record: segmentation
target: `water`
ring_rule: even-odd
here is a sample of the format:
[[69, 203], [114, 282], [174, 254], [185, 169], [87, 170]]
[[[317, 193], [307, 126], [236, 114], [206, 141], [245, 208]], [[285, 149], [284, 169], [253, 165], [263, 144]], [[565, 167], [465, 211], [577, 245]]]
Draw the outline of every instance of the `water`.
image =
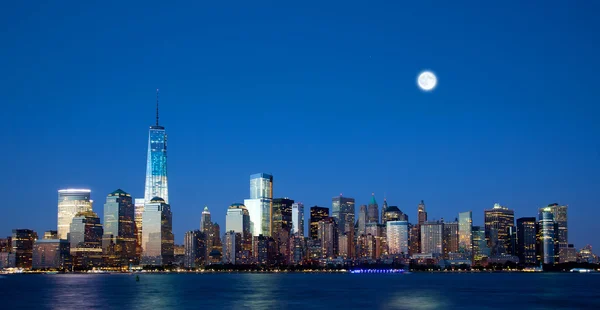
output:
[[469, 274], [447, 273], [415, 273], [407, 275], [388, 274], [141, 274], [137, 283], [134, 275], [119, 274], [75, 275], [8, 275], [0, 278], [0, 309], [322, 309], [347, 308], [388, 309], [600, 309], [600, 274], [571, 274], [479, 273]]

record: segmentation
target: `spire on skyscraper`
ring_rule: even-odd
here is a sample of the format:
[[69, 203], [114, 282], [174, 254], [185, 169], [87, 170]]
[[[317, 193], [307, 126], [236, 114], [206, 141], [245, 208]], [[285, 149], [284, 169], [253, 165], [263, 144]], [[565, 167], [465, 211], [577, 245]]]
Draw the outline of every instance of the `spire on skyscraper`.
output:
[[157, 89], [156, 92], [156, 125], [158, 128], [159, 124], [159, 89]]

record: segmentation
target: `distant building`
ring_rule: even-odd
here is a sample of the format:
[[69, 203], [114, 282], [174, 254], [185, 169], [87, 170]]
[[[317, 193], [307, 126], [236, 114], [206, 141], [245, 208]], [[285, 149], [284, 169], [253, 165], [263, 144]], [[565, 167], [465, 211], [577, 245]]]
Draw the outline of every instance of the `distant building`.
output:
[[253, 238], [253, 251], [255, 258], [255, 263], [262, 265], [272, 265], [275, 263], [276, 253], [276, 248], [275, 241], [272, 237], [268, 237], [260, 235]]
[[427, 214], [424, 202], [422, 199], [418, 206], [418, 224], [424, 224], [426, 221], [427, 223]]
[[223, 249], [223, 263], [230, 264], [236, 264], [241, 258], [242, 249], [241, 246], [241, 234], [232, 230], [225, 233], [225, 239]]
[[464, 212], [459, 213], [458, 222], [458, 230], [459, 238], [458, 243], [460, 253], [464, 253], [467, 259], [471, 258], [473, 244], [472, 235], [472, 211]]
[[305, 237], [298, 235], [293, 235], [290, 240], [290, 262], [293, 264], [299, 264], [303, 262], [307, 254], [306, 242]]
[[487, 243], [491, 250], [491, 255], [496, 256], [504, 254], [515, 254], [509, 252], [509, 227], [514, 227], [514, 210], [509, 209], [496, 203], [492, 209], [488, 209], [484, 211], [485, 219], [485, 231]]
[[576, 249], [575, 249], [573, 244], [568, 244], [568, 245], [565, 252], [565, 261], [561, 261], [562, 264], [562, 262], [567, 263], [577, 262], [578, 254]]
[[421, 225], [421, 250], [422, 254], [443, 254], [443, 222], [426, 222]]
[[[46, 269], [61, 270], [68, 269], [71, 264], [70, 245], [68, 240], [62, 239], [43, 238], [35, 241], [33, 249], [32, 269]], [[51, 235], [48, 237], [56, 237], [56, 235]]]
[[197, 268], [205, 264], [207, 255], [207, 249], [205, 241], [206, 237], [202, 231], [197, 230], [186, 232], [184, 236], [184, 266], [187, 268]]
[[225, 231], [233, 231], [241, 234], [241, 241], [242, 251], [246, 251], [251, 252], [252, 248], [252, 238], [249, 212], [243, 204], [239, 203], [235, 203], [230, 205], [227, 211], [226, 218], [226, 224]]
[[262, 234], [264, 236], [271, 236], [272, 232], [271, 222], [272, 217], [273, 183], [273, 176], [265, 173], [258, 173], [250, 176], [250, 198], [245, 200], [244, 203], [248, 210], [253, 229], [252, 233], [254, 237]]
[[337, 227], [340, 234], [350, 231], [354, 227], [355, 221], [355, 202], [354, 198], [344, 197], [341, 195], [332, 198], [331, 216], [336, 222]]
[[451, 254], [459, 252], [459, 222], [443, 222], [443, 253], [445, 259], [449, 259]]
[[12, 240], [11, 236], [6, 237], [8, 238], [0, 238], [0, 252], [12, 252]]
[[136, 257], [138, 260], [141, 255], [142, 251], [142, 229], [144, 206], [145, 202], [144, 198], [136, 198], [134, 201], [134, 215], [136, 239]]
[[369, 203], [369, 204], [367, 208], [367, 223], [379, 223], [379, 210], [378, 205], [375, 199], [374, 193], [373, 192]]
[[91, 191], [88, 189], [64, 189], [58, 191], [58, 223], [57, 228], [59, 239], [66, 239], [73, 219], [78, 213], [92, 211], [92, 205], [93, 201], [90, 199]]
[[554, 221], [554, 217], [551, 208], [542, 208], [540, 212], [537, 225], [537, 238], [536, 243], [537, 261], [544, 264], [556, 264], [558, 261], [558, 253], [559, 245], [557, 235], [558, 237], [558, 224]]
[[338, 234], [336, 225], [335, 221], [332, 217], [328, 217], [318, 222], [318, 239], [321, 240], [322, 252], [322, 258], [333, 258], [337, 257], [338, 253]]
[[59, 239], [58, 236], [58, 232], [55, 230], [44, 231], [44, 235], [43, 239]]
[[357, 225], [357, 233], [356, 231], [357, 236], [365, 235], [366, 233], [367, 213], [367, 206], [365, 205], [361, 205], [359, 209]]
[[304, 237], [304, 206], [302, 203], [298, 202], [299, 203], [294, 203], [292, 206], [292, 226], [291, 233], [292, 235], [296, 235], [300, 237]]
[[11, 241], [12, 241], [12, 250], [15, 254], [15, 263], [17, 268], [32, 269], [32, 262], [33, 246], [38, 237], [36, 233], [32, 230], [28, 229], [13, 229]]
[[0, 252], [0, 269], [9, 268], [15, 268], [16, 266], [16, 257], [15, 253], [7, 252]]
[[404, 221], [408, 222], [408, 216], [401, 211], [397, 206], [389, 206], [383, 211], [382, 216], [382, 223], [385, 224], [389, 221]]
[[153, 265], [158, 266], [173, 263], [174, 259], [174, 236], [172, 232], [172, 215], [170, 205], [166, 203], [164, 199], [156, 197], [145, 204], [143, 216], [143, 227], [142, 246], [143, 250], [141, 260], [141, 264], [146, 265]]
[[277, 198], [272, 200], [272, 236], [276, 242], [278, 257], [278, 263], [287, 264], [289, 257], [290, 250], [289, 247], [289, 240], [291, 235], [292, 223], [292, 206], [295, 201], [288, 198]]
[[482, 262], [486, 258], [490, 257], [491, 251], [488, 246], [487, 241], [485, 237], [485, 228], [480, 226], [473, 226], [472, 232], [473, 238], [473, 261], [476, 263]]
[[517, 255], [521, 264], [528, 266], [537, 265], [536, 250], [536, 221], [535, 217], [525, 217], [517, 219]]
[[[567, 258], [568, 244], [568, 219], [567, 212], [568, 206], [562, 206], [556, 203], [547, 205], [547, 207], [553, 215], [554, 221], [556, 223], [557, 227], [556, 241], [558, 242], [558, 263], [566, 262]], [[540, 213], [541, 211], [545, 208], [540, 208]], [[565, 250], [563, 253], [563, 249]]]
[[393, 255], [402, 254], [406, 255], [409, 253], [408, 244], [409, 244], [408, 239], [408, 221], [394, 221], [386, 220], [387, 238], [388, 254]]
[[77, 268], [85, 268], [101, 266], [104, 262], [102, 256], [102, 245], [103, 227], [97, 214], [93, 211], [79, 212], [73, 219], [70, 227], [70, 231], [68, 237], [70, 244], [70, 252], [73, 258], [73, 265]]
[[136, 257], [135, 211], [135, 208], [130, 194], [118, 189], [107, 196], [104, 208], [104, 220], [103, 253], [109, 257], [114, 261], [126, 265], [132, 262]]
[[310, 208], [310, 237], [314, 240], [319, 239], [318, 234], [318, 224], [321, 220], [329, 217], [329, 209], [327, 208], [316, 206], [314, 206]]

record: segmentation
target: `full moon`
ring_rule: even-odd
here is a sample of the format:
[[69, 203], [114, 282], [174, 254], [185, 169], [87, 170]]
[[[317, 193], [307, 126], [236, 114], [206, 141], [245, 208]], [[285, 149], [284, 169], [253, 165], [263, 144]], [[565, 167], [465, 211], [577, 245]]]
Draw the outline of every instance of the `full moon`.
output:
[[418, 76], [417, 83], [420, 88], [425, 91], [430, 91], [434, 89], [436, 87], [437, 83], [437, 78], [433, 72], [429, 71], [424, 71]]

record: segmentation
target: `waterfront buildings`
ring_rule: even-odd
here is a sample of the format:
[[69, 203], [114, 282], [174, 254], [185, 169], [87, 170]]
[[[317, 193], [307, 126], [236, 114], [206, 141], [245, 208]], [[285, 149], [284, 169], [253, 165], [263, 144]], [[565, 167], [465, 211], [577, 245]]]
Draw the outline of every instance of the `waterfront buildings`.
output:
[[287, 263], [289, 256], [289, 240], [291, 235], [292, 217], [292, 206], [295, 201], [288, 198], [278, 198], [272, 200], [272, 221], [271, 225], [272, 229], [272, 236], [276, 242], [278, 257], [278, 261], [281, 263]]
[[438, 221], [439, 222], [425, 222], [421, 224], [421, 254], [430, 254], [439, 255], [443, 254], [443, 223]]
[[409, 236], [408, 231], [409, 233], [408, 223], [407, 221], [395, 220], [387, 220], [386, 222], [388, 254], [393, 255], [404, 254], [404, 255], [408, 254]]
[[357, 225], [357, 236], [365, 235], [366, 231], [367, 215], [367, 206], [365, 205], [361, 205], [359, 209]]
[[226, 232], [224, 236], [225, 240], [224, 239], [223, 254], [223, 263], [230, 264], [235, 264], [241, 259], [242, 249], [242, 234], [232, 230]]
[[247, 208], [249, 213], [252, 227], [252, 232], [253, 236], [258, 236], [262, 234], [264, 236], [271, 236], [272, 232], [271, 221], [272, 223], [272, 215], [273, 183], [273, 176], [265, 173], [258, 173], [250, 176], [250, 198], [244, 200], [244, 204]]
[[119, 188], [108, 195], [104, 207], [104, 233], [102, 246], [104, 254], [110, 257], [113, 261], [122, 263], [126, 265], [136, 258], [135, 208], [130, 195]]
[[58, 239], [54, 236], [50, 235], [49, 238], [39, 239], [35, 241], [33, 248], [32, 265], [32, 269], [47, 269], [60, 270], [69, 269], [71, 264], [70, 245], [68, 240], [62, 239]]
[[459, 222], [442, 222], [443, 230], [443, 253], [445, 259], [450, 259], [451, 255], [458, 253], [459, 249]]
[[464, 253], [466, 257], [465, 258], [469, 259], [471, 255], [473, 243], [472, 238], [472, 211], [462, 212], [458, 214], [458, 232], [459, 236], [458, 243], [460, 253]]
[[328, 217], [323, 219], [318, 222], [318, 239], [321, 240], [322, 253], [322, 258], [331, 259], [337, 257], [338, 253], [338, 233], [336, 224], [335, 219], [331, 217]]
[[[408, 222], [408, 216], [401, 211], [397, 206], [388, 206], [382, 213], [382, 224], [385, 224], [384, 225], [389, 221], [404, 221]], [[384, 206], [386, 205], [385, 203]]]
[[304, 206], [301, 202], [297, 202], [292, 205], [292, 221], [291, 234], [295, 236], [304, 237]]
[[79, 268], [85, 268], [97, 266], [101, 266], [103, 263], [102, 252], [102, 245], [103, 227], [97, 214], [93, 211], [79, 212], [73, 219], [70, 227], [70, 231], [68, 237], [70, 244], [70, 252], [73, 258], [73, 266]]
[[490, 249], [489, 249], [487, 241], [485, 237], [485, 228], [480, 226], [473, 226], [472, 230], [473, 242], [473, 261], [477, 264], [481, 262], [489, 257], [491, 253]]
[[426, 222], [427, 220], [427, 214], [424, 202], [422, 199], [418, 206], [418, 224], [420, 225]]
[[494, 256], [506, 254], [512, 255], [513, 253], [509, 252], [509, 244], [510, 238], [509, 231], [509, 227], [514, 228], [514, 210], [509, 209], [500, 205], [497, 202], [492, 209], [488, 209], [484, 211], [485, 225], [485, 234], [488, 245], [491, 250], [491, 255]]
[[329, 208], [327, 208], [316, 206], [314, 206], [310, 208], [310, 238], [314, 240], [319, 239], [318, 229], [319, 225], [318, 223], [322, 220], [329, 217]]
[[93, 202], [90, 198], [92, 192], [88, 189], [63, 189], [58, 191], [58, 211], [57, 230], [59, 239], [67, 239], [67, 238], [72, 220], [77, 213], [92, 211], [92, 204]]
[[551, 208], [547, 207], [540, 210], [537, 226], [536, 250], [537, 254], [537, 261], [544, 264], [554, 264], [558, 262], [558, 255], [559, 245], [557, 235], [558, 237], [558, 224], [554, 219], [554, 215]]
[[367, 208], [367, 223], [379, 223], [379, 210], [378, 205], [375, 199], [374, 193], [373, 192], [369, 203], [369, 204]]
[[568, 221], [567, 212], [568, 206], [564, 205], [562, 206], [557, 203], [553, 203], [548, 205], [547, 207], [553, 215], [554, 221], [557, 226], [557, 233], [556, 237], [558, 244], [558, 262], [566, 262], [567, 258], [568, 244]]
[[167, 135], [164, 127], [159, 125], [158, 90], [157, 90], [156, 113], [156, 123], [154, 126], [150, 126], [149, 133], [147, 157], [146, 173], [144, 199], [146, 203], [150, 203], [156, 197], [162, 198], [165, 204], [169, 204], [168, 182], [167, 173]]
[[526, 266], [531, 266], [537, 264], [536, 252], [536, 221], [535, 217], [525, 217], [517, 219], [517, 254], [520, 263]]
[[30, 269], [32, 266], [32, 260], [33, 248], [34, 242], [38, 239], [37, 233], [32, 230], [28, 229], [13, 229], [12, 232], [11, 242], [12, 242], [11, 248], [15, 255], [15, 266], [19, 268], [23, 268]]
[[141, 261], [142, 265], [166, 265], [173, 262], [174, 258], [174, 237], [172, 231], [172, 215], [170, 205], [166, 203], [164, 199], [156, 197], [145, 204], [143, 216], [142, 254]]
[[209, 209], [208, 206], [205, 206], [202, 213], [201, 218], [200, 225], [200, 229], [203, 233], [207, 235], [210, 234], [211, 228], [212, 230], [212, 223], [211, 214]]
[[252, 249], [252, 239], [250, 223], [250, 218], [249, 213], [247, 209], [243, 204], [239, 203], [235, 203], [230, 205], [227, 211], [226, 218], [226, 224], [225, 231], [233, 231], [241, 235], [241, 243], [242, 251], [246, 251], [250, 253]]

